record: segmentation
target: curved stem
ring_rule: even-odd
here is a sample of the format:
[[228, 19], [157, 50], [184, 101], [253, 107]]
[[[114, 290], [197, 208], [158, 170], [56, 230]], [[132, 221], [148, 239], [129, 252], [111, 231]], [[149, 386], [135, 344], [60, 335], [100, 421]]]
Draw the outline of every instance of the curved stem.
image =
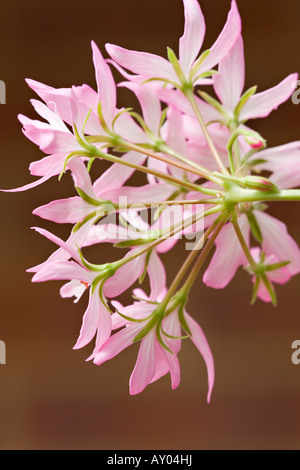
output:
[[230, 173], [228, 171], [222, 162], [214, 143], [207, 128], [200, 111], [194, 96], [193, 91], [189, 89], [185, 91], [185, 95], [189, 101], [192, 107], [196, 117], [200, 125], [202, 131], [207, 141], [209, 147], [215, 160], [219, 167], [222, 173], [226, 174]]
[[223, 214], [221, 214], [212, 224], [206, 231], [196, 245], [195, 248], [189, 255], [180, 269], [172, 283], [163, 301], [164, 306], [166, 307], [172, 298], [186, 273], [197, 256], [199, 252], [205, 242], [212, 232], [215, 230], [219, 223], [223, 218]]
[[[223, 210], [223, 205], [219, 205], [219, 206], [201, 213], [201, 214], [191, 217], [182, 223], [180, 222], [176, 224], [170, 229], [163, 231], [160, 237], [156, 240], [148, 244], [143, 248], [116, 263], [120, 263], [120, 266], [124, 265], [147, 252], [151, 250], [168, 239], [181, 232], [190, 226], [193, 225], [200, 220], [205, 217], [219, 212]], [[168, 235], [168, 238], [165, 236]]]
[[188, 278], [185, 283], [181, 290], [187, 294], [190, 290], [198, 275], [200, 270], [202, 267], [215, 242], [216, 239], [224, 226], [228, 220], [228, 214], [225, 214], [219, 222], [212, 235], [204, 247]]
[[186, 181], [177, 179], [177, 178], [171, 176], [149, 168], [126, 161], [118, 157], [111, 155], [100, 150], [95, 148], [94, 152], [92, 156], [95, 157], [95, 156], [114, 163], [119, 163], [125, 166], [133, 168], [144, 173], [150, 174], [158, 178], [172, 183], [180, 187], [184, 187], [191, 190], [200, 192], [204, 194], [213, 195], [218, 195], [219, 191], [205, 188], [196, 184], [190, 183]]

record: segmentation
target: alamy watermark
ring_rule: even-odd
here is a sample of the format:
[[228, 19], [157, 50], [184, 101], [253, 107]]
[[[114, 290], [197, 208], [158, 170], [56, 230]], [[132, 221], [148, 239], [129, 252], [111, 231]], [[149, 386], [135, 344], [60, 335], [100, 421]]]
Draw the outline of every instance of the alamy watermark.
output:
[[294, 351], [291, 358], [293, 364], [295, 365], [299, 365], [300, 363], [300, 340], [295, 340], [292, 344], [292, 348]]
[[300, 104], [300, 80], [297, 81], [297, 86], [298, 86], [296, 90], [294, 92], [292, 96], [292, 100], [293, 104], [298, 105]]
[[6, 345], [4, 341], [0, 340], [0, 365], [5, 365], [6, 363]]
[[0, 104], [6, 104], [6, 86], [4, 81], [0, 80]]

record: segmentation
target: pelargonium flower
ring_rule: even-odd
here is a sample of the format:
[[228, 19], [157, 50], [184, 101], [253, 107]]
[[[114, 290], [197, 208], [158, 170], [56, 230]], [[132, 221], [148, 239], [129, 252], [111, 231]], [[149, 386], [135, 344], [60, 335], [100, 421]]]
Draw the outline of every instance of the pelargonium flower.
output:
[[[299, 145], [298, 141], [272, 148], [260, 134], [245, 125], [247, 120], [266, 117], [289, 98], [295, 89], [298, 74], [290, 75], [274, 88], [256, 95], [256, 86], [244, 92], [245, 77], [244, 52], [240, 17], [234, 0], [225, 26], [211, 50], [201, 52], [205, 33], [204, 17], [197, 0], [183, 0], [185, 16], [184, 35], [180, 38], [178, 59], [169, 47], [167, 60], [152, 54], [128, 50], [108, 43], [106, 47], [111, 59], [105, 59], [93, 40], [92, 47], [97, 89], [93, 90], [88, 84], [57, 89], [30, 79], [26, 82], [42, 101], [32, 100], [33, 107], [40, 116], [38, 120], [19, 115], [25, 135], [47, 155], [30, 165], [30, 173], [40, 179], [12, 191], [31, 189], [54, 176], [60, 179], [69, 171], [74, 184], [74, 193], [63, 199], [56, 199], [34, 210], [34, 215], [58, 224], [73, 224], [65, 242], [42, 227], [35, 230], [58, 246], [47, 260], [29, 269], [35, 283], [51, 280], [67, 281], [60, 288], [61, 296], [78, 302], [87, 290], [89, 299], [75, 349], [84, 347], [95, 338], [94, 351], [88, 358], [99, 366], [136, 342], [140, 343], [138, 357], [130, 379], [130, 393], [134, 395], [144, 390], [147, 385], [170, 373], [173, 390], [180, 384], [179, 353], [184, 339], [189, 336], [205, 360], [208, 373], [208, 403], [211, 397], [214, 380], [214, 365], [211, 351], [201, 327], [187, 312], [190, 292], [214, 247], [215, 251], [203, 276], [205, 285], [218, 289], [226, 287], [241, 266], [250, 273], [253, 285], [252, 303], [258, 298], [276, 304], [275, 284], [284, 284], [300, 272], [300, 250], [285, 224], [267, 213], [266, 203], [300, 201]], [[164, 264], [163, 253], [170, 252], [181, 237], [194, 238], [192, 246], [185, 244], [188, 255], [171, 280]], [[100, 264], [85, 260], [83, 252], [88, 247], [98, 248], [102, 260], [108, 243], [116, 247], [116, 261]], [[138, 98], [141, 114], [130, 108], [118, 108], [116, 86], [130, 89]], [[123, 307], [118, 297], [133, 287], [133, 304]], [[110, 63], [121, 73], [123, 82], [116, 84], [110, 68]], [[219, 101], [204, 91], [212, 84]]]

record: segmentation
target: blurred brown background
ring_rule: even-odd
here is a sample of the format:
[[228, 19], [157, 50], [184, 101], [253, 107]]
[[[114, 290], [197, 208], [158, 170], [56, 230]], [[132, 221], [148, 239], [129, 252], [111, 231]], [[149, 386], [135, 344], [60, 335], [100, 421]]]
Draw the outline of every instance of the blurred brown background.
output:
[[[45, 259], [54, 250], [52, 244], [29, 229], [38, 224], [66, 237], [67, 230], [45, 222], [30, 214], [34, 208], [55, 198], [73, 196], [69, 176], [59, 183], [54, 179], [42, 186], [25, 193], [0, 195], [1, 215], [1, 290], [0, 338], [7, 345], [7, 366], [0, 365], [0, 449], [300, 449], [300, 368], [291, 364], [291, 343], [300, 337], [299, 278], [278, 289], [279, 305], [277, 309], [260, 303], [250, 308], [251, 287], [247, 275], [242, 271], [226, 291], [214, 291], [199, 284], [190, 297], [189, 310], [202, 325], [213, 350], [216, 364], [216, 382], [211, 406], [206, 405], [207, 378], [203, 362], [192, 344], [185, 342], [181, 353], [182, 377], [180, 388], [171, 392], [168, 376], [152, 385], [141, 396], [129, 397], [128, 380], [136, 358], [137, 348], [133, 347], [112, 361], [100, 367], [85, 362], [92, 348], [74, 352], [72, 348], [76, 341], [87, 298], [76, 305], [70, 300], [61, 300], [58, 293], [59, 283], [31, 284], [31, 276], [24, 271]], [[167, 45], [176, 50], [183, 28], [183, 9], [181, 0], [153, 0], [149, 2], [113, 0], [16, 1], [1, 2], [0, 55], [0, 78], [7, 84], [7, 104], [0, 106], [1, 189], [15, 187], [31, 181], [28, 169], [29, 163], [42, 157], [41, 152], [22, 135], [17, 113], [35, 117], [28, 99], [36, 98], [24, 81], [26, 76], [56, 87], [95, 83], [90, 46], [91, 39], [95, 40], [103, 52], [106, 42], [165, 55]], [[291, 72], [300, 72], [299, 31], [300, 3], [293, 0], [251, 0], [239, 0], [238, 4], [242, 15], [247, 65], [247, 87], [257, 84], [261, 91], [276, 84]], [[271, 146], [300, 139], [300, 107], [288, 102], [266, 120], [257, 122], [255, 128], [265, 136]], [[207, 24], [206, 48], [212, 44], [225, 22], [230, 0], [201, 0]], [[281, 217], [289, 226], [290, 233], [300, 242], [299, 205], [272, 205], [270, 212]], [[179, 248], [164, 257], [171, 278], [185, 254]], [[120, 106], [131, 106], [131, 95], [120, 95]]]

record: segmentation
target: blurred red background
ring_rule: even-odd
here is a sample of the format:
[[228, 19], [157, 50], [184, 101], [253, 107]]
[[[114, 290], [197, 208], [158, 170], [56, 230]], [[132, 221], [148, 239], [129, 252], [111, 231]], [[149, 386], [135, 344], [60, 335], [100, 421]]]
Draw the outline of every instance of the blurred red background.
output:
[[[181, 353], [182, 377], [180, 388], [171, 392], [168, 376], [152, 385], [140, 396], [129, 397], [128, 381], [138, 350], [134, 347], [100, 368], [85, 361], [91, 350], [72, 351], [79, 332], [86, 299], [77, 304], [59, 298], [58, 283], [32, 284], [26, 269], [44, 260], [54, 248], [50, 242], [30, 230], [30, 226], [43, 226], [66, 238], [68, 230], [40, 220], [31, 214], [34, 208], [56, 198], [74, 195], [68, 175], [59, 184], [55, 178], [42, 186], [25, 193], [0, 195], [1, 215], [1, 296], [0, 337], [7, 345], [7, 365], [0, 365], [0, 449], [300, 449], [300, 368], [291, 363], [291, 343], [300, 336], [299, 299], [299, 277], [278, 289], [279, 305], [276, 309], [261, 302], [250, 308], [251, 286], [247, 275], [242, 271], [225, 291], [213, 291], [198, 283], [189, 300], [189, 311], [202, 325], [213, 350], [216, 366], [216, 382], [211, 406], [206, 405], [207, 379], [204, 363], [191, 343], [185, 342]], [[42, 158], [41, 152], [23, 136], [17, 113], [35, 117], [29, 99], [36, 98], [23, 79], [29, 77], [55, 87], [65, 87], [87, 83], [95, 87], [90, 42], [93, 38], [105, 54], [105, 42], [165, 55], [167, 44], [176, 51], [183, 28], [183, 9], [181, 0], [121, 1], [64, 0], [1, 2], [0, 57], [0, 77], [7, 85], [7, 104], [0, 106], [0, 151], [2, 162], [0, 188], [12, 188], [32, 181], [28, 171], [29, 162]], [[247, 87], [257, 84], [261, 91], [276, 84], [290, 73], [300, 71], [299, 26], [300, 3], [293, 0], [253, 0], [249, 2], [239, 0], [238, 5], [242, 16], [246, 55]], [[289, 101], [265, 121], [259, 121], [253, 126], [267, 139], [270, 147], [300, 138], [300, 108]], [[230, 5], [230, 0], [202, 0], [201, 5], [207, 21], [206, 49], [212, 44], [225, 22]], [[290, 233], [300, 242], [299, 204], [271, 205], [270, 211], [288, 224]], [[179, 248], [164, 256], [170, 280], [186, 254]], [[129, 92], [119, 96], [119, 107], [135, 104]]]

